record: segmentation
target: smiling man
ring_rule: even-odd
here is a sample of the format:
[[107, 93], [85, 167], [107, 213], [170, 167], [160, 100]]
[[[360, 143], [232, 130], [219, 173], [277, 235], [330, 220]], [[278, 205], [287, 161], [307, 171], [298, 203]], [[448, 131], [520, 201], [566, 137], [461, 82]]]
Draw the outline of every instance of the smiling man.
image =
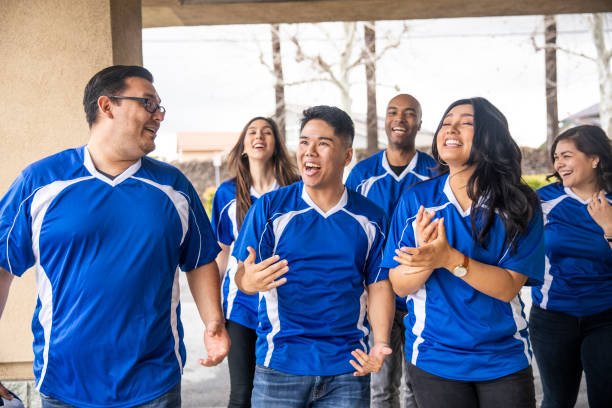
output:
[[[393, 312], [393, 296], [387, 276], [378, 268], [387, 225], [385, 216], [381, 209], [353, 191], [346, 189], [342, 182], [343, 170], [352, 158], [353, 122], [346, 113], [335, 107], [317, 106], [303, 111], [297, 159], [303, 181], [263, 195], [249, 210], [235, 246], [234, 255], [240, 262], [236, 280], [240, 289], [246, 293], [259, 293], [259, 302], [256, 355], [257, 362], [251, 406], [264, 408], [318, 407], [369, 407], [369, 373], [379, 370], [386, 355], [390, 353], [388, 340]], [[367, 345], [370, 323], [374, 337], [373, 346], [369, 352]]]
[[[34, 339], [34, 372], [43, 407], [180, 407], [180, 380], [186, 357], [180, 314], [179, 291], [179, 269], [186, 271], [189, 285], [206, 329], [203, 339], [209, 355], [199, 363], [209, 366], [218, 364], [227, 354], [229, 343], [220, 306], [219, 279], [215, 258], [219, 249], [199, 198], [189, 181], [174, 167], [145, 156], [155, 149], [155, 137], [165, 114], [149, 71], [139, 66], [113, 66], [96, 73], [86, 86], [83, 101], [90, 132], [88, 145], [61, 152], [28, 166], [20, 175], [0, 202], [0, 314], [4, 306], [12, 278], [35, 266], [37, 278], [38, 299], [32, 323]], [[0, 394], [5, 398], [6, 391], [0, 384]]]
[[[407, 94], [399, 94], [389, 101], [386, 112], [385, 129], [388, 140], [388, 148], [358, 163], [352, 170], [346, 182], [347, 187], [356, 191], [371, 200], [385, 210], [390, 220], [396, 205], [403, 191], [417, 182], [429, 179], [434, 173], [437, 163], [428, 155], [415, 149], [415, 137], [421, 126], [421, 106], [417, 99]], [[406, 385], [403, 395], [403, 408], [416, 408], [416, 401], [409, 385], [407, 367], [404, 357], [404, 328], [403, 319], [407, 311], [405, 299], [397, 297], [396, 310], [391, 336], [392, 355], [386, 359], [381, 371], [372, 375], [372, 408], [400, 408], [400, 385], [402, 373], [408, 381], [401, 382]]]

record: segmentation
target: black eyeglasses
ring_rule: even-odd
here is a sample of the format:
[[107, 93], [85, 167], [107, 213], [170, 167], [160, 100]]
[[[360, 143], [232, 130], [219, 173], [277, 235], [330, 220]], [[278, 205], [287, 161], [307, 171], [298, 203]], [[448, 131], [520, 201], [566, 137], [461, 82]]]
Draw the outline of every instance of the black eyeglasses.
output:
[[142, 102], [145, 109], [148, 113], [154, 114], [158, 109], [160, 113], [165, 114], [166, 110], [163, 106], [160, 105], [151, 98], [136, 97], [124, 96], [108, 96], [109, 98], [114, 99], [126, 99], [138, 101]]

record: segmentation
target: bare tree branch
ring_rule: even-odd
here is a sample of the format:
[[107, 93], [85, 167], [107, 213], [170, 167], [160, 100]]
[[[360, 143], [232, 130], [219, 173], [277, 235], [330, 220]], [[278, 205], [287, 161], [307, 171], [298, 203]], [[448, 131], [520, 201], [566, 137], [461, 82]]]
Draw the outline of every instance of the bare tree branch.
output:
[[535, 33], [531, 35], [531, 40], [535, 50], [537, 52], [553, 48], [556, 50], [564, 52], [568, 54], [581, 57], [595, 62], [596, 58], [590, 56], [558, 45], [547, 45], [539, 46], [536, 41], [535, 37]]

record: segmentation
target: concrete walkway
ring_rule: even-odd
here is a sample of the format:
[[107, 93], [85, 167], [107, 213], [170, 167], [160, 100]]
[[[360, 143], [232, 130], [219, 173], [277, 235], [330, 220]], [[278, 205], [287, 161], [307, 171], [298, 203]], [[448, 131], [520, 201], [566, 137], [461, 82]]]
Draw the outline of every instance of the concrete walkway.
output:
[[[229, 378], [227, 360], [218, 366], [211, 368], [200, 366], [197, 359], [205, 355], [202, 336], [204, 328], [190, 293], [185, 277], [181, 275], [181, 291], [182, 319], [185, 332], [185, 342], [187, 350], [187, 357], [182, 384], [182, 396], [183, 408], [208, 408], [213, 407], [218, 408], [227, 407], [229, 392]], [[542, 389], [537, 364], [533, 363], [536, 392], [536, 397], [539, 407], [542, 397]], [[575, 408], [588, 408], [585, 383], [583, 378], [579, 396]], [[521, 296], [526, 305], [527, 316], [531, 306], [530, 289], [523, 289]]]

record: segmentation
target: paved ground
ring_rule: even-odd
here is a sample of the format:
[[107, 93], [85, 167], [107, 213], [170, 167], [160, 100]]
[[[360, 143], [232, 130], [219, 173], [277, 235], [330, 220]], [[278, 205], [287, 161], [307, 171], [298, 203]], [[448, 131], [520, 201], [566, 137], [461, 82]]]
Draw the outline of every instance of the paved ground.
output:
[[[204, 329], [187, 285], [185, 277], [181, 275], [181, 291], [182, 319], [185, 330], [185, 342], [187, 350], [187, 359], [182, 384], [182, 390], [183, 408], [195, 408], [226, 407], [229, 393], [229, 382], [228, 369], [226, 361], [216, 367], [211, 368], [199, 366], [197, 359], [205, 354], [202, 337]], [[578, 399], [575, 408], [588, 408], [585, 384], [583, 379]], [[539, 405], [542, 395], [540, 377], [534, 362], [534, 370], [536, 393], [536, 397]], [[522, 299], [525, 301], [528, 313], [531, 304], [528, 288], [522, 295]]]

